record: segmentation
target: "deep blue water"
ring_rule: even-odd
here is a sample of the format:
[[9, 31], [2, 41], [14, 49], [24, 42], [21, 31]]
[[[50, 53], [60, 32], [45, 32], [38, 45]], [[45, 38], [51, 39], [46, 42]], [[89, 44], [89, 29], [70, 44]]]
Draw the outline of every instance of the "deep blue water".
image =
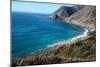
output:
[[67, 40], [67, 39], [71, 38], [80, 34], [84, 31], [83, 28], [82, 28], [78, 26], [66, 23], [62, 22], [64, 21], [56, 20], [48, 18], [48, 15], [44, 14], [25, 13], [13, 12], [12, 13], [12, 57], [15, 57], [29, 55], [31, 53], [40, 49], [45, 48], [49, 45], [59, 41]]

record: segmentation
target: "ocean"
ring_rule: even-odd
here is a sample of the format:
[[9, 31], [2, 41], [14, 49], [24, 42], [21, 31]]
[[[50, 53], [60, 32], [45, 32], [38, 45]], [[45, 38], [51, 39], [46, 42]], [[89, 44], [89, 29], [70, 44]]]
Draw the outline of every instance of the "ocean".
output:
[[16, 12], [12, 12], [12, 16], [11, 29], [12, 36], [11, 37], [11, 42], [12, 46], [11, 44], [12, 51], [11, 49], [12, 55], [13, 58], [18, 57], [30, 55], [33, 52], [35, 52], [39, 50], [40, 49], [47, 48], [51, 43], [51, 45], [57, 42], [69, 39], [74, 37], [84, 32], [84, 29], [83, 28], [72, 24], [66, 23], [60, 20], [56, 20], [48, 18], [49, 15], [47, 14], [31, 13], [26, 13]]

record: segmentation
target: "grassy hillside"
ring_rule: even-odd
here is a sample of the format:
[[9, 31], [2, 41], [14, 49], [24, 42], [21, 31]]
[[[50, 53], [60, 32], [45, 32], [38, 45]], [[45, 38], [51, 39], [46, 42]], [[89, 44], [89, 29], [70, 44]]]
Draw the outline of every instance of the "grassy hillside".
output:
[[77, 62], [94, 61], [96, 60], [96, 52], [95, 37], [95, 33], [91, 33], [93, 34], [89, 34], [89, 37], [85, 39], [77, 41], [76, 43], [72, 44], [71, 44], [67, 46], [67, 44], [65, 44], [56, 49], [53, 47], [42, 50], [31, 55], [26, 57], [19, 58], [12, 60], [12, 64], [13, 66], [17, 65], [21, 66], [19, 65], [34, 65], [45, 64], [49, 64], [62, 63], [66, 63]]

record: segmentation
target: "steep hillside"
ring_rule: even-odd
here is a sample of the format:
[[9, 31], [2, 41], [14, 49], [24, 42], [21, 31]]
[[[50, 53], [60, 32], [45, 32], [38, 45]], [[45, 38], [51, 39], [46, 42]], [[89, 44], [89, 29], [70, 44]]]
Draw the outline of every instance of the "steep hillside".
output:
[[75, 24], [80, 25], [84, 27], [85, 27], [91, 31], [95, 31], [96, 19], [96, 6], [80, 6], [76, 5], [78, 6], [69, 7], [63, 6], [61, 7], [49, 16], [50, 18], [59, 19], [63, 20], [68, 23], [69, 22]]
[[80, 8], [81, 10], [81, 5], [80, 7], [76, 6], [70, 7], [63, 6], [61, 7], [49, 16], [50, 17], [56, 19], [60, 18], [58, 19], [64, 19], [62, 18], [68, 17], [74, 13], [75, 12], [79, 10]]
[[69, 17], [64, 19], [67, 23], [68, 21], [73, 23], [76, 24], [86, 27], [91, 31], [95, 31], [96, 19], [96, 7], [94, 6], [84, 6], [82, 9], [76, 12]]

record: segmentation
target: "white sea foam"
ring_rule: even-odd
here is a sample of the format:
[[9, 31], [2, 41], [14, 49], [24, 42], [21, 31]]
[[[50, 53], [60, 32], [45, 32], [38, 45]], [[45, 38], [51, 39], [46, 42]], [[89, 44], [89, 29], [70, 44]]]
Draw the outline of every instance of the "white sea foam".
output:
[[85, 31], [81, 34], [77, 36], [67, 40], [61, 41], [58, 42], [47, 46], [49, 47], [53, 47], [57, 45], [68, 44], [69, 44], [74, 41], [84, 37], [87, 36], [89, 31], [87, 31], [89, 30], [85, 28]]

